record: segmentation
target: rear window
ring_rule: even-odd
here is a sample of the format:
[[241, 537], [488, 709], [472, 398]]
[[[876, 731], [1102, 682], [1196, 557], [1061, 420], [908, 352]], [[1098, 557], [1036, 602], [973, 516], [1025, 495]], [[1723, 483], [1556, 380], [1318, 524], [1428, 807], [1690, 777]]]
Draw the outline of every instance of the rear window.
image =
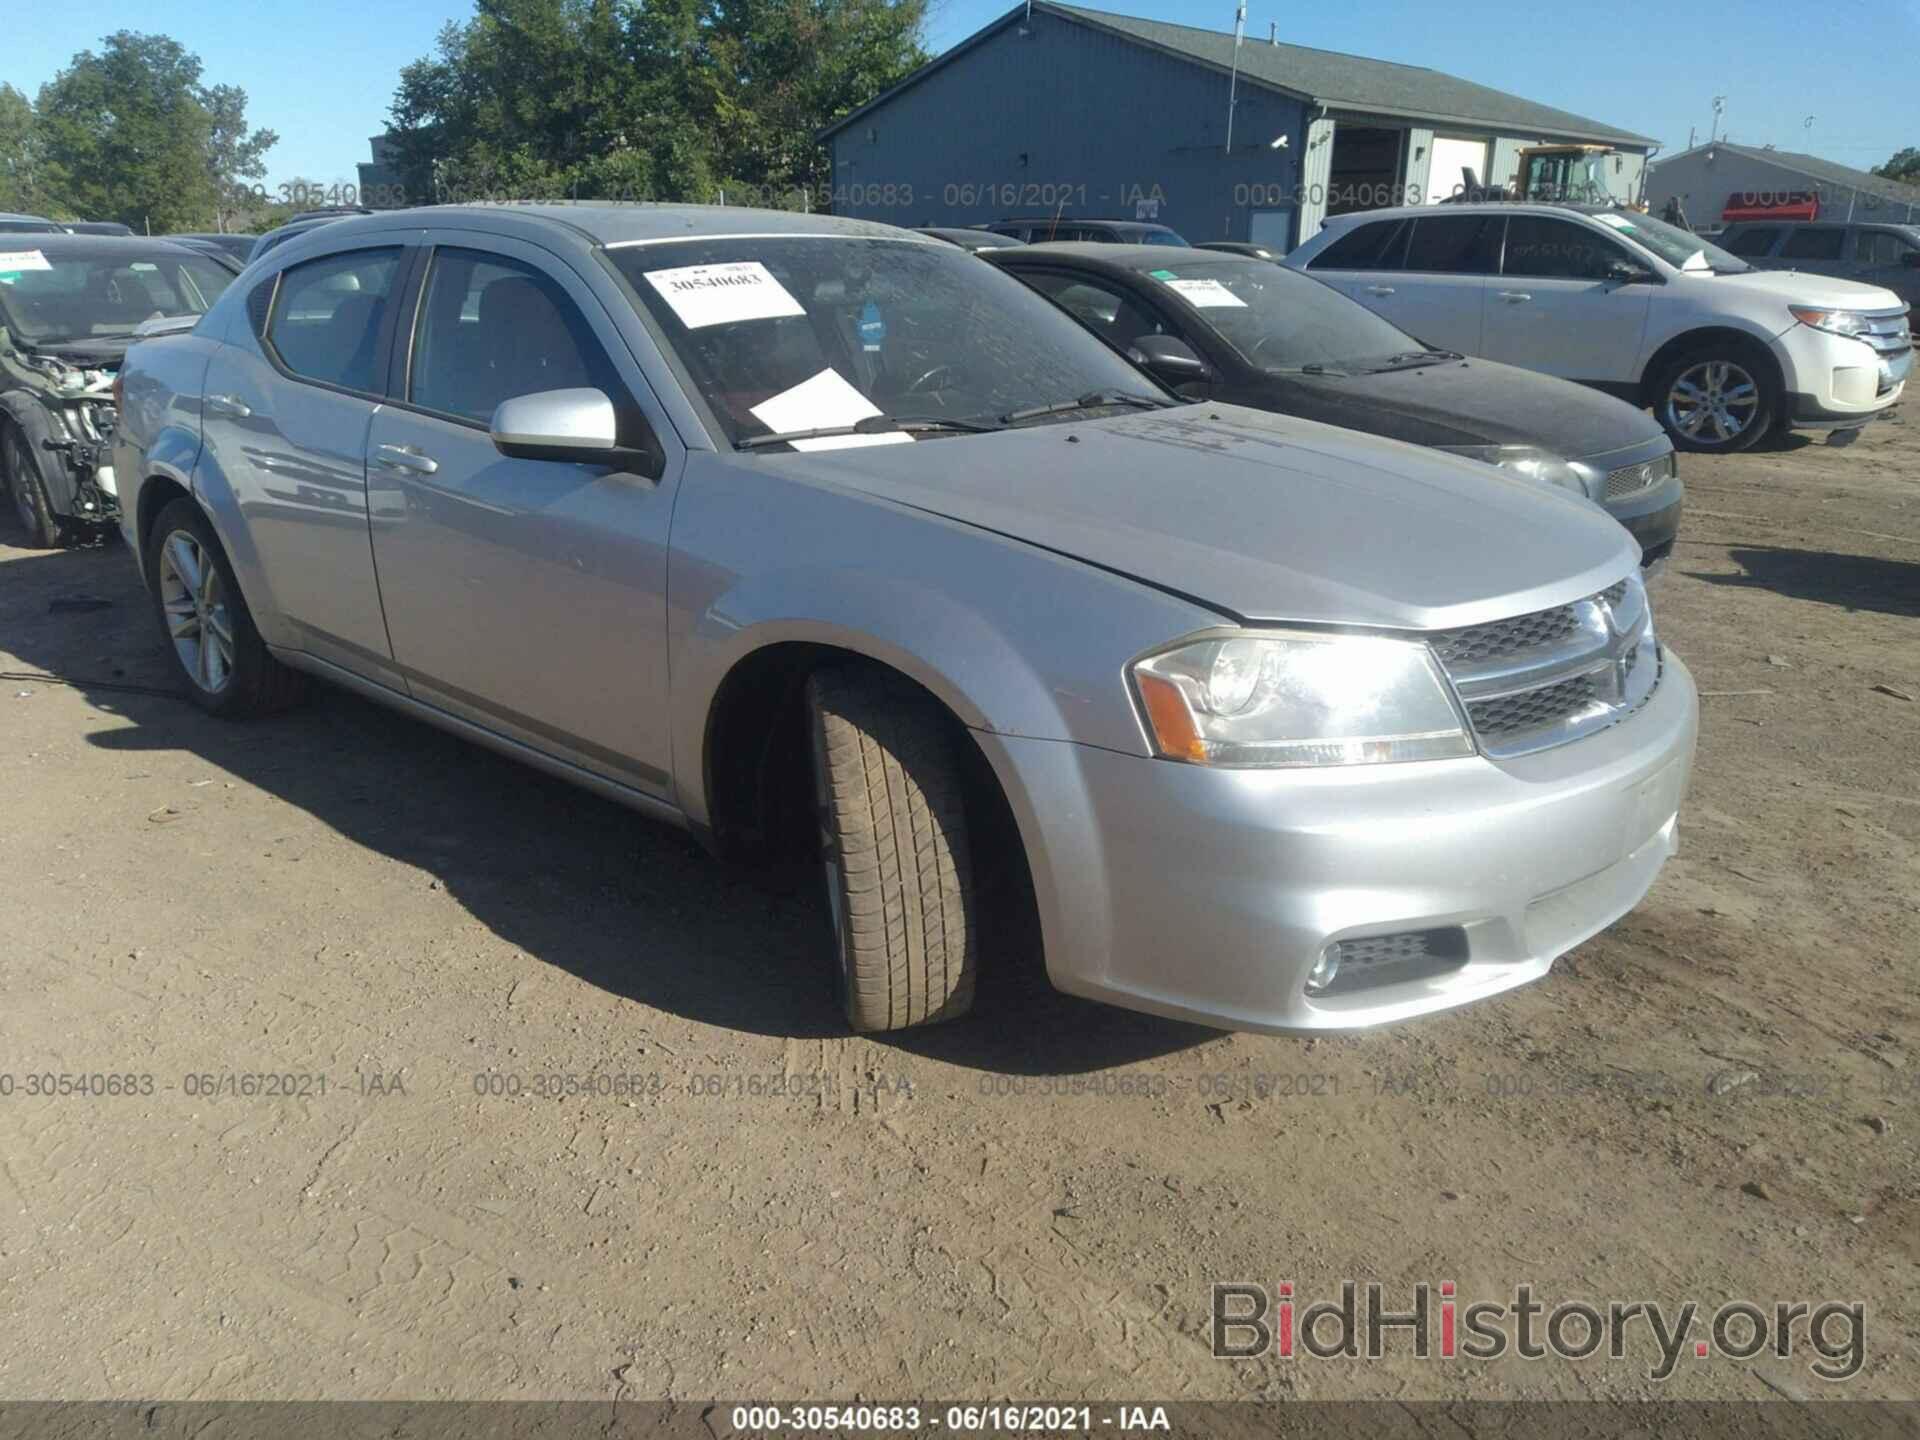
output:
[[1493, 274], [1496, 268], [1503, 216], [1460, 215], [1421, 217], [1414, 221], [1404, 266], [1406, 270], [1460, 274]]
[[1781, 232], [1779, 226], [1756, 226], [1740, 230], [1723, 242], [1723, 247], [1733, 254], [1747, 258], [1763, 257], [1770, 254]]
[[1836, 260], [1840, 258], [1846, 233], [1842, 228], [1800, 228], [1790, 233], [1780, 258], [1812, 260]]
[[1399, 244], [1409, 224], [1405, 220], [1372, 222], [1356, 225], [1331, 243], [1309, 263], [1308, 269], [1359, 270], [1398, 268], [1397, 251], [1404, 247]]

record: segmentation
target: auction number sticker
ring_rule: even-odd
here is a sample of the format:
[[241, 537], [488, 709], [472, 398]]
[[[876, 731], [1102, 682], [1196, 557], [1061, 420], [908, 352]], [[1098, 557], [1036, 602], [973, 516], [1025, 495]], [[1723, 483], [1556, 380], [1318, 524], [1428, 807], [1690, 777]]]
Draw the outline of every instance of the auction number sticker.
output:
[[28, 270], [47, 271], [52, 268], [39, 249], [19, 251], [0, 251], [0, 273], [9, 272], [19, 272]]
[[1164, 282], [1168, 287], [1181, 295], [1191, 304], [1200, 308], [1246, 308], [1246, 303], [1219, 281], [1210, 279], [1169, 279]]
[[646, 277], [689, 330], [720, 324], [805, 315], [803, 307], [760, 262], [748, 261], [682, 267], [646, 272]]

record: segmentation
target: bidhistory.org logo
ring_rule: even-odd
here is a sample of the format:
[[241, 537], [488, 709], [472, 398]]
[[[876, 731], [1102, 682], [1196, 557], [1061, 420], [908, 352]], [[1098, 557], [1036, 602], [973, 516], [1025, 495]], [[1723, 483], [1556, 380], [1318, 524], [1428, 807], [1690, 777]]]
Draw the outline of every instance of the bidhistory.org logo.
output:
[[1215, 1283], [1212, 1288], [1211, 1351], [1215, 1358], [1379, 1359], [1391, 1351], [1425, 1359], [1492, 1361], [1507, 1356], [1584, 1360], [1603, 1353], [1610, 1360], [1625, 1361], [1630, 1349], [1649, 1357], [1648, 1378], [1666, 1381], [1686, 1357], [1749, 1360], [1767, 1352], [1786, 1360], [1803, 1344], [1820, 1357], [1808, 1363], [1812, 1374], [1829, 1381], [1851, 1380], [1864, 1366], [1864, 1303], [1833, 1301], [1776, 1301], [1769, 1307], [1741, 1299], [1719, 1304], [1703, 1319], [1700, 1303], [1688, 1300], [1670, 1308], [1659, 1301], [1562, 1301], [1550, 1307], [1535, 1298], [1532, 1285], [1518, 1284], [1509, 1300], [1464, 1301], [1452, 1281], [1416, 1283], [1404, 1308], [1390, 1309], [1381, 1283], [1368, 1282], [1363, 1306], [1357, 1281], [1341, 1283], [1339, 1298], [1305, 1301], [1288, 1281], [1272, 1288], [1253, 1282]]

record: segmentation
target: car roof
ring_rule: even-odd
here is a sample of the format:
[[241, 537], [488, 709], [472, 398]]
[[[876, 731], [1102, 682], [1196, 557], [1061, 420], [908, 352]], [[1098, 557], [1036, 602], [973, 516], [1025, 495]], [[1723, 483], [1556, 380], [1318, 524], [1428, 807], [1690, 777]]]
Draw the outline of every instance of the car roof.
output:
[[0, 212], [0, 222], [23, 224], [45, 225], [51, 232], [66, 233], [59, 225], [47, 217], [20, 212]]
[[46, 235], [32, 234], [30, 244], [23, 247], [37, 250], [50, 260], [124, 257], [133, 260], [158, 252], [200, 256], [202, 252], [161, 237], [85, 234], [73, 234], [62, 231]]
[[1145, 273], [1160, 269], [1204, 263], [1211, 264], [1244, 261], [1258, 265], [1269, 264], [1252, 257], [1217, 251], [1201, 251], [1199, 247], [1160, 245], [1117, 246], [1092, 242], [1044, 242], [993, 254], [994, 261], [1005, 259], [1021, 264], [1052, 259], [1069, 261], [1080, 267], [1118, 272]]
[[572, 235], [585, 242], [609, 247], [670, 241], [755, 236], [836, 236], [906, 240], [918, 243], [940, 243], [912, 231], [880, 223], [819, 214], [722, 206], [678, 205], [643, 202], [582, 202], [570, 203], [456, 205], [420, 207], [302, 223], [326, 227], [329, 234], [358, 234], [427, 227], [464, 226], [508, 235], [532, 227]]
[[1412, 205], [1350, 212], [1328, 217], [1323, 222], [1323, 234], [1330, 230], [1348, 228], [1356, 223], [1418, 217], [1440, 218], [1454, 215], [1525, 214], [1543, 214], [1559, 216], [1578, 215], [1584, 217], [1627, 209], [1624, 204], [1598, 205], [1540, 201], [1485, 201], [1426, 205]]
[[959, 244], [977, 243], [994, 248], [1013, 248], [1023, 243], [1014, 238], [982, 227], [957, 227], [923, 226], [914, 228], [914, 233], [930, 235]]

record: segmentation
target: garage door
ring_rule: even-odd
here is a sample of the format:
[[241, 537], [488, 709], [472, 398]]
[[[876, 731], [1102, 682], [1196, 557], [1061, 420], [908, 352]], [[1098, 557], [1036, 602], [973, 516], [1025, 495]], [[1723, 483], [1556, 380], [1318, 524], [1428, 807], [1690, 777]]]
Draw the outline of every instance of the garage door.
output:
[[1441, 136], [1434, 139], [1428, 175], [1427, 203], [1439, 203], [1458, 193], [1462, 180], [1462, 167], [1470, 168], [1481, 182], [1487, 181], [1487, 146], [1484, 140], [1461, 139]]

